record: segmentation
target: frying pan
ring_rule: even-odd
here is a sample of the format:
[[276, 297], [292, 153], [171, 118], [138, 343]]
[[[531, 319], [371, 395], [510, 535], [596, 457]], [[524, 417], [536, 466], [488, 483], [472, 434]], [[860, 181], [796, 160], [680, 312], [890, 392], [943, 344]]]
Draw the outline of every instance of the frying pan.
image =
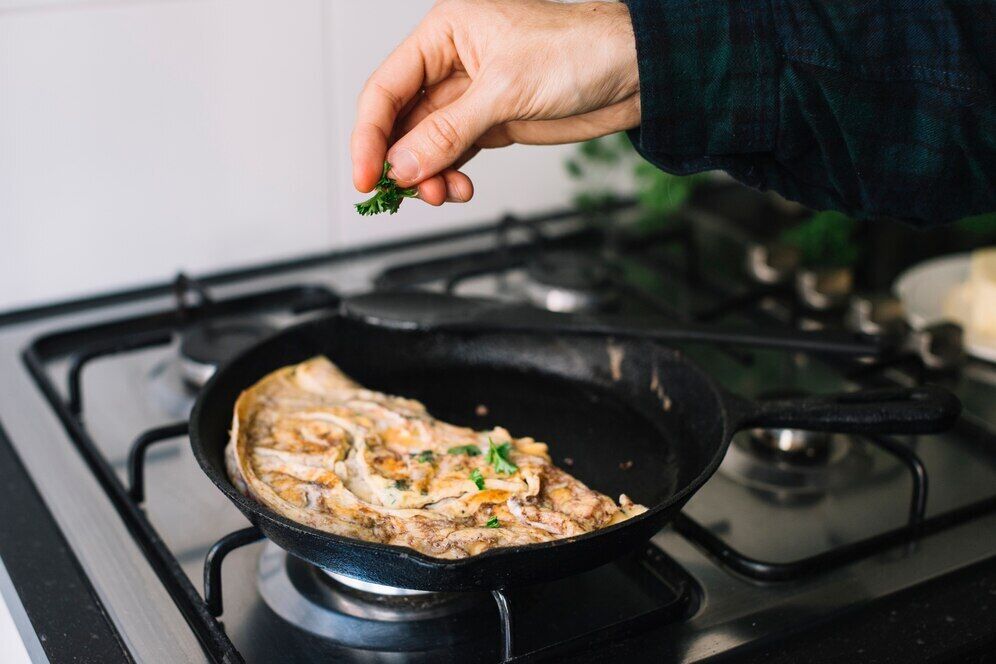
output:
[[[644, 543], [671, 519], [717, 469], [735, 431], [756, 426], [871, 433], [926, 433], [948, 428], [961, 410], [957, 398], [936, 387], [921, 387], [755, 403], [727, 392], [679, 351], [634, 335], [614, 340], [582, 330], [487, 329], [490, 315], [477, 317], [478, 327], [436, 324], [412, 310], [391, 317], [382, 306], [384, 299], [357, 300], [337, 312], [290, 327], [257, 344], [221, 368], [204, 388], [191, 414], [192, 450], [205, 473], [267, 537], [296, 557], [341, 574], [383, 585], [430, 591], [496, 590], [558, 578], [599, 566]], [[645, 513], [605, 529], [558, 541], [490, 550], [462, 560], [439, 560], [410, 549], [335, 536], [286, 519], [241, 494], [228, 479], [223, 458], [236, 397], [270, 371], [324, 354], [365, 387], [421, 400], [436, 418], [478, 429], [501, 424], [517, 435], [529, 435], [549, 443], [556, 463], [574, 460], [568, 470], [586, 484], [615, 498], [623, 492], [649, 509]], [[487, 407], [487, 416], [477, 416], [479, 403]]]

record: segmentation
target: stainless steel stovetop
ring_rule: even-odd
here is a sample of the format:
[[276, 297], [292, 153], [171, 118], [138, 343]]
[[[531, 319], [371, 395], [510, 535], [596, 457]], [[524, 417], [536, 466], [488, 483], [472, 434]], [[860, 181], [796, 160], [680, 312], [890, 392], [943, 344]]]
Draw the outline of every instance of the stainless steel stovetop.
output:
[[[344, 294], [380, 287], [416, 287], [523, 300], [559, 309], [588, 306], [718, 322], [799, 321], [792, 296], [783, 286], [750, 286], [740, 273], [744, 239], [724, 236], [716, 219], [703, 217], [634, 239], [629, 233], [604, 232], [604, 221], [557, 215], [529, 223], [511, 222], [443, 239], [330, 256], [181, 285], [179, 296], [163, 288], [125, 298], [60, 307], [0, 326], [0, 421], [136, 661], [387, 661], [457, 657], [464, 661], [494, 661], [499, 650], [493, 605], [466, 598], [440, 598], [405, 604], [341, 587], [262, 541], [236, 548], [221, 562], [223, 612], [216, 622], [200, 599], [205, 557], [219, 539], [249, 524], [199, 470], [182, 433], [197, 370], [179, 359], [180, 328], [218, 319], [263, 321], [274, 329], [315, 314]], [[958, 392], [967, 412], [952, 433], [903, 439], [832, 436], [809, 458], [792, 457], [787, 437], [773, 447], [742, 433], [716, 476], [690, 501], [681, 518], [632, 558], [572, 580], [524, 593], [516, 602], [516, 654], [599, 658], [600, 650], [620, 640], [635, 639], [649, 661], [695, 662], [740, 649], [996, 555], [996, 369], [971, 360], [965, 367], [932, 377]], [[832, 364], [793, 354], [689, 346], [686, 350], [731, 390], [755, 397], [779, 391], [827, 392], [866, 384], [914, 383], [921, 375], [905, 360], [880, 366]], [[129, 492], [129, 454], [142, 433], [158, 429], [146, 441], [143, 496]], [[834, 326], [841, 316], [826, 312], [809, 317]], [[614, 228], [628, 228], [624, 211], [612, 215]]]

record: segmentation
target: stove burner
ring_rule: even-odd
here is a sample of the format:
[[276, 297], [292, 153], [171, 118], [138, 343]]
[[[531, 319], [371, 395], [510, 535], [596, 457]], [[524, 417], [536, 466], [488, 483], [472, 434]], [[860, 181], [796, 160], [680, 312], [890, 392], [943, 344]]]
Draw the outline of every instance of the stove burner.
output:
[[828, 461], [830, 453], [830, 434], [823, 432], [815, 432], [784, 428], [774, 429], [767, 429], [759, 428], [750, 431], [749, 440], [752, 448], [763, 455], [769, 455], [776, 459], [791, 463], [817, 464]]
[[735, 437], [719, 469], [720, 473], [745, 486], [786, 500], [825, 493], [829, 490], [861, 482], [872, 469], [872, 460], [862, 446], [849, 436], [841, 435], [816, 434], [788, 429], [747, 431]]
[[272, 542], [268, 542], [260, 557], [258, 586], [264, 601], [276, 614], [288, 622], [313, 634], [347, 646], [404, 652], [432, 650], [465, 641], [491, 637], [496, 623], [493, 600], [488, 593], [436, 593], [397, 589], [359, 581], [320, 569], [288, 554]]
[[524, 287], [527, 298], [535, 306], [558, 312], [590, 311], [604, 309], [614, 300], [609, 271], [605, 266], [597, 263], [590, 257], [575, 252], [564, 251], [549, 253], [530, 263], [526, 270], [527, 280]]
[[[859, 452], [853, 438], [843, 435], [786, 428], [756, 428], [736, 435], [720, 468], [720, 472], [748, 487], [785, 496], [821, 493], [829, 489], [860, 479], [870, 467], [869, 458]], [[762, 397], [770, 399], [799, 397], [804, 395], [796, 390], [779, 390], [766, 393]]]
[[320, 570], [336, 583], [368, 594], [395, 597], [408, 597], [433, 594], [431, 591], [423, 591], [382, 585], [350, 577], [326, 570]]
[[179, 349], [180, 359], [180, 369], [185, 381], [195, 388], [201, 388], [221, 365], [269, 334], [275, 331], [274, 327], [260, 320], [242, 319], [215, 319], [193, 324], [183, 331]]
[[777, 445], [798, 445], [801, 438], [798, 432], [787, 429], [764, 435], [764, 441], [778, 441], [774, 451], [760, 447], [758, 434], [752, 432], [735, 438], [720, 468], [722, 474], [747, 487], [786, 498], [818, 494], [843, 486], [860, 482], [871, 469], [871, 459], [850, 437], [836, 435], [823, 437], [815, 446], [806, 442], [800, 450], [816, 450], [816, 452], [795, 451], [788, 453], [781, 450]]

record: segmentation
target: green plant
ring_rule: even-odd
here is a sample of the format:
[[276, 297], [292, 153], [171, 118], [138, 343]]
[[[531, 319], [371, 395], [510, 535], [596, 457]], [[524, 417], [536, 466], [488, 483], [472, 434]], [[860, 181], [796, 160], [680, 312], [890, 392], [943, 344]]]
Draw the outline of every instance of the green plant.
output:
[[802, 265], [811, 268], [823, 268], [846, 267], [853, 265], [858, 259], [860, 251], [855, 238], [857, 223], [854, 219], [840, 212], [834, 211], [821, 211], [796, 226], [783, 232], [780, 237], [780, 241], [800, 249]]
[[996, 212], [984, 214], [964, 218], [956, 223], [956, 227], [961, 231], [973, 235], [996, 236]]
[[625, 168], [632, 174], [636, 187], [636, 194], [648, 220], [658, 221], [672, 212], [685, 202], [703, 175], [679, 176], [662, 171], [642, 158], [633, 147], [626, 133], [619, 133], [583, 142], [578, 147], [576, 155], [566, 160], [565, 167], [568, 174], [582, 184], [582, 190], [575, 197], [574, 202], [580, 209], [588, 211], [606, 206], [619, 198], [617, 192], [601, 183], [607, 171]]

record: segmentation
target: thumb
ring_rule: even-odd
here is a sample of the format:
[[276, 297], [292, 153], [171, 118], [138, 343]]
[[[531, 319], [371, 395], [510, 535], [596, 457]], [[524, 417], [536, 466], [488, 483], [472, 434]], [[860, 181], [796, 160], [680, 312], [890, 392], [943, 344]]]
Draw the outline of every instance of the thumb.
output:
[[492, 103], [472, 84], [461, 96], [451, 103], [431, 113], [395, 143], [388, 153], [387, 160], [391, 165], [390, 176], [403, 186], [410, 186], [436, 174], [453, 164], [466, 152], [472, 148], [477, 139], [495, 124]]

